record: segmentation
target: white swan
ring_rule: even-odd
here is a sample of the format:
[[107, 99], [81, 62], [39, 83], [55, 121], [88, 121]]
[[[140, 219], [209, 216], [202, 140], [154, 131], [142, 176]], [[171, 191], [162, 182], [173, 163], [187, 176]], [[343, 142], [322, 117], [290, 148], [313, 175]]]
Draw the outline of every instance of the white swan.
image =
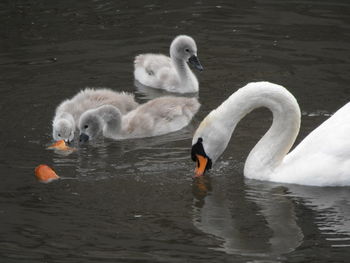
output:
[[81, 141], [85, 141], [96, 137], [101, 134], [106, 137], [118, 140], [122, 139], [148, 137], [160, 135], [172, 132], [179, 130], [188, 125], [194, 115], [198, 111], [200, 104], [196, 98], [172, 97], [162, 97], [151, 100], [123, 116], [116, 107], [109, 105], [105, 105], [95, 109], [89, 110], [83, 113], [79, 121], [80, 137]]
[[202, 122], [195, 133], [192, 143], [192, 159], [197, 162], [196, 175], [202, 175], [204, 171], [211, 168], [211, 164], [216, 161], [225, 149], [237, 124], [243, 117], [256, 108], [261, 107], [268, 107], [273, 112], [273, 121], [272, 126], [252, 150], [245, 163], [244, 175], [248, 178], [286, 183], [320, 186], [341, 186], [350, 185], [350, 103], [348, 103], [312, 132], [292, 151], [287, 155], [297, 136], [300, 126], [300, 111], [297, 101], [286, 89], [281, 86], [267, 82], [258, 82], [249, 84], [234, 93], [216, 109], [211, 112]]
[[134, 99], [134, 95], [126, 92], [116, 92], [109, 89], [98, 89], [86, 88], [78, 93], [70, 99], [63, 101], [56, 109], [54, 118], [52, 123], [54, 140], [64, 140], [67, 142], [72, 141], [74, 137], [74, 133], [77, 127], [79, 119], [82, 113], [89, 109], [97, 108], [102, 105], [108, 104], [116, 106], [122, 114], [124, 114], [136, 108], [138, 104]]
[[202, 71], [203, 69], [197, 57], [197, 47], [195, 42], [191, 37], [184, 35], [178, 35], [172, 42], [170, 48], [170, 58], [164, 55], [158, 54], [142, 54], [135, 57], [134, 64], [134, 76], [137, 81], [146, 86], [165, 90], [169, 92], [190, 93], [198, 92], [198, 81], [196, 77], [187, 65], [187, 61], [193, 65], [198, 70]]

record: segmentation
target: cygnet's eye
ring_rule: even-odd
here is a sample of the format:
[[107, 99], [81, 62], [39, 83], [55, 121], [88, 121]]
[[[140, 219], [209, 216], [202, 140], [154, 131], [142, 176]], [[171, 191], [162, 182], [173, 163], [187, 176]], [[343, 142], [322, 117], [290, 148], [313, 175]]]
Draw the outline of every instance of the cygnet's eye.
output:
[[58, 137], [61, 137], [61, 134], [58, 134]]
[[84, 125], [84, 128], [87, 129], [88, 127], [88, 125]]
[[184, 50], [187, 52], [191, 51], [187, 48]]

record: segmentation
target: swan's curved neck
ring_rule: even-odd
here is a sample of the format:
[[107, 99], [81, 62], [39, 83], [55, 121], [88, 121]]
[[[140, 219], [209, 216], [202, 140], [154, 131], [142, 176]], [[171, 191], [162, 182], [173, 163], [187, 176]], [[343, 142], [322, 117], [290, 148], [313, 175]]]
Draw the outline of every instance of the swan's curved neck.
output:
[[251, 151], [245, 163], [244, 172], [245, 176], [249, 178], [260, 179], [267, 179], [274, 169], [281, 164], [281, 162], [292, 146], [298, 134], [300, 126], [300, 110], [296, 99], [284, 88], [278, 85], [266, 82], [259, 82], [255, 83], [251, 83], [236, 92], [219, 107], [216, 111], [216, 116], [220, 116], [222, 122], [226, 123], [226, 128], [230, 133], [227, 139], [228, 141], [238, 122], [251, 111], [257, 108], [266, 107], [273, 113], [273, 122], [270, 128]]

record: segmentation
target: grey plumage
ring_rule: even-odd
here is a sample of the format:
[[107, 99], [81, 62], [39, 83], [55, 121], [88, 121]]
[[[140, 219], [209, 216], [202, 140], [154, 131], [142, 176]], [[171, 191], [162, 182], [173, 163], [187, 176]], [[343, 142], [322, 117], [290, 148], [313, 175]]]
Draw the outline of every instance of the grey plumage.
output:
[[122, 114], [124, 114], [136, 108], [138, 104], [135, 100], [133, 94], [122, 92], [116, 92], [112, 90], [104, 88], [95, 89], [93, 88], [86, 88], [75, 95], [72, 98], [64, 100], [56, 109], [53, 121], [53, 138], [56, 140], [64, 140], [69, 141], [73, 140], [74, 132], [77, 127], [78, 121], [82, 113], [90, 109], [94, 109], [106, 104], [116, 106]]
[[81, 134], [85, 134], [90, 138], [94, 138], [102, 133], [103, 136], [118, 140], [118, 139], [137, 138], [156, 136], [161, 135], [179, 130], [188, 125], [191, 120], [201, 106], [196, 98], [174, 97], [160, 97], [139, 106], [135, 109], [124, 115], [122, 115], [118, 109], [112, 106], [107, 105], [94, 109], [86, 111], [81, 117], [79, 121], [79, 129]]

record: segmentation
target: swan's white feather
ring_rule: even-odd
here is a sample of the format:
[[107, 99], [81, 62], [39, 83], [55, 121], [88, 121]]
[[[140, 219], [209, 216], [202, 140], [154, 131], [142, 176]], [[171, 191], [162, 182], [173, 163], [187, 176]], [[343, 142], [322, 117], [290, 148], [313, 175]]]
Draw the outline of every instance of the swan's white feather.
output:
[[326, 186], [339, 185], [350, 185], [350, 103], [348, 103], [314, 130], [306, 137], [302, 141], [296, 148], [285, 157], [281, 165], [271, 177], [271, 181], [277, 181], [310, 185]]
[[192, 144], [196, 143], [198, 138], [202, 138], [205, 153], [215, 162], [225, 149], [238, 122], [248, 113], [258, 107], [267, 107], [273, 112], [273, 123], [271, 127], [250, 153], [246, 161], [244, 169], [244, 175], [252, 179], [265, 180], [277, 182], [319, 186], [341, 186], [350, 185], [350, 102], [344, 106], [312, 132], [291, 152], [287, 154], [294, 142], [300, 127], [300, 109], [294, 97], [284, 87], [268, 82], [250, 83], [234, 93], [216, 109], [211, 112], [202, 122], [198, 128], [193, 138]]

